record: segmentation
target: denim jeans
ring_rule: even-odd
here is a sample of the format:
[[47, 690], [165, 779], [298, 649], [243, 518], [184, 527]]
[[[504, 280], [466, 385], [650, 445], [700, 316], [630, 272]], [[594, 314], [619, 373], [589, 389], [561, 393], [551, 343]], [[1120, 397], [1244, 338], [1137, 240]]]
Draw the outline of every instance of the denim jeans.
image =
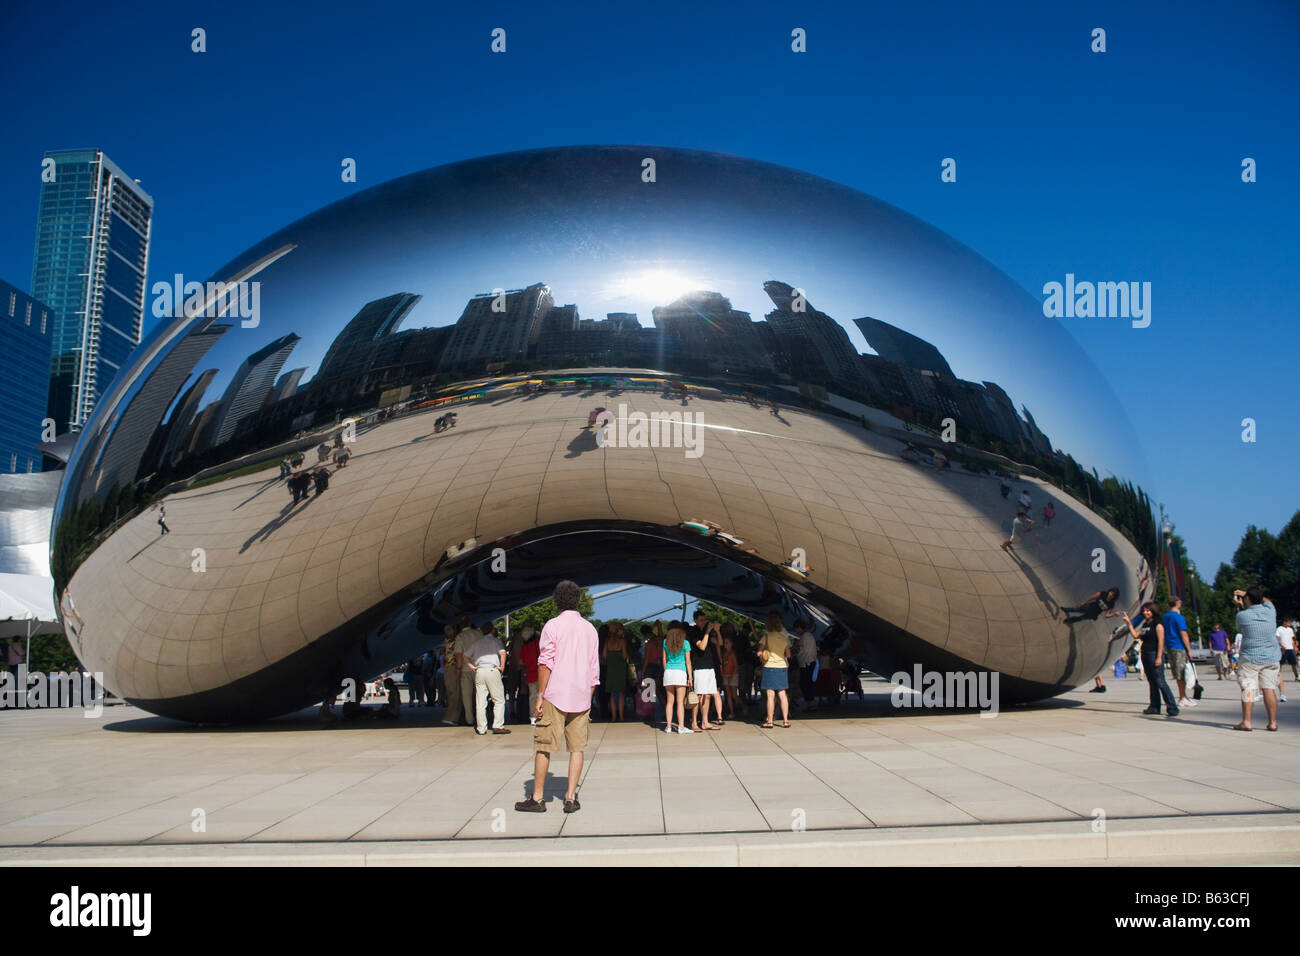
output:
[[1156, 712], [1160, 712], [1161, 700], [1163, 696], [1167, 711], [1170, 715], [1179, 713], [1175, 697], [1166, 680], [1164, 671], [1163, 660], [1161, 666], [1157, 666], [1155, 654], [1142, 653], [1142, 660], [1143, 670], [1149, 685], [1150, 708]]

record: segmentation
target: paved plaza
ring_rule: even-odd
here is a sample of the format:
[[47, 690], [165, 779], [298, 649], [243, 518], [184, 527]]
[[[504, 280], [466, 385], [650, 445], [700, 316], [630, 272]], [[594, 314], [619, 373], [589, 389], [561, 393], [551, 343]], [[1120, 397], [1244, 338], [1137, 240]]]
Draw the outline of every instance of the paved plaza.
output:
[[[204, 853], [229, 862], [282, 853], [285, 844], [315, 843], [321, 863], [377, 848], [469, 862], [497, 857], [485, 839], [581, 859], [601, 846], [628, 857], [698, 848], [702, 862], [725, 862], [747, 845], [755, 852], [823, 846], [827, 861], [851, 847], [875, 848], [889, 862], [941, 862], [962, 839], [984, 846], [1001, 834], [1015, 834], [1016, 858], [1105, 860], [1096, 820], [1101, 812], [1113, 834], [1162, 828], [1188, 835], [1221, 834], [1231, 847], [1269, 862], [1300, 862], [1300, 703], [1282, 704], [1279, 733], [1229, 731], [1239, 717], [1236, 684], [1210, 676], [1204, 701], [1177, 719], [1144, 717], [1145, 681], [1110, 681], [1107, 695], [1079, 692], [983, 718], [977, 714], [894, 710], [882, 681], [869, 682], [866, 702], [841, 706], [837, 716], [795, 717], [787, 731], [732, 720], [718, 732], [672, 737], [639, 723], [593, 724], [577, 814], [561, 813], [565, 759], [553, 761], [547, 814], [517, 814], [511, 805], [526, 795], [532, 771], [531, 737], [526, 726], [503, 738], [440, 725], [438, 708], [404, 708], [402, 722], [320, 727], [309, 711], [250, 727], [191, 727], [118, 704], [92, 720], [75, 710], [9, 711], [0, 715], [7, 771], [0, 783], [0, 862], [76, 861], [131, 847], [173, 859]], [[1182, 848], [1156, 840], [1151, 855], [1196, 858], [1224, 851], [1198, 838]]]

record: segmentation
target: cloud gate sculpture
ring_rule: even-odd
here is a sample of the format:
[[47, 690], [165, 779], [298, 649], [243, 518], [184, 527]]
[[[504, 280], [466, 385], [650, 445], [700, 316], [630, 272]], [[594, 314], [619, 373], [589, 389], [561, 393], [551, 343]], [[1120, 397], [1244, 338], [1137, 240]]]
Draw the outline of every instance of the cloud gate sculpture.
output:
[[[870, 670], [998, 671], [1003, 701], [1045, 698], [1083, 683], [1110, 660], [1112, 624], [1084, 601], [1114, 586], [1121, 610], [1150, 595], [1143, 529], [1095, 500], [1098, 482], [1129, 491], [1143, 469], [1125, 412], [1074, 341], [1025, 291], [961, 244], [884, 202], [804, 173], [721, 155], [648, 146], [551, 149], [489, 157], [420, 172], [361, 192], [298, 221], [237, 258], [202, 286], [179, 277], [153, 286], [158, 324], [100, 402], [70, 461], [55, 515], [51, 560], [59, 609], [78, 657], [117, 694], [156, 714], [194, 721], [250, 720], [292, 711], [441, 643], [444, 626], [464, 613], [483, 621], [548, 596], [557, 580], [658, 584], [759, 617], [774, 609], [839, 631]], [[1004, 548], [1023, 498], [1036, 525]]]

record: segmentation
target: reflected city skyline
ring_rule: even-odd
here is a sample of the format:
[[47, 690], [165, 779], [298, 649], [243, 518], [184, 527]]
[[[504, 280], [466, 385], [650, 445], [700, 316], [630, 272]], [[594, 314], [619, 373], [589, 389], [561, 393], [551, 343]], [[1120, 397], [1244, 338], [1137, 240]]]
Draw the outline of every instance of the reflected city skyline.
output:
[[[613, 578], [684, 590], [752, 615], [804, 614], [853, 635], [866, 666], [998, 669], [1009, 699], [1048, 697], [1093, 676], [1106, 657], [1108, 631], [1099, 621], [1061, 622], [1059, 611], [1097, 589], [1091, 562], [1099, 549], [1126, 606], [1150, 593], [1143, 566], [1155, 534], [1134, 431], [1086, 357], [1025, 292], [976, 255], [925, 224], [872, 198], [795, 171], [707, 153], [657, 149], [659, 181], [640, 181], [641, 148], [594, 147], [509, 154], [441, 167], [378, 186], [296, 222], [231, 262], [214, 282], [257, 281], [258, 316], [214, 312], [168, 321], [148, 337], [80, 437], [57, 508], [51, 563], [60, 605], [77, 613], [81, 649], [127, 697], [154, 711], [199, 720], [273, 712], [321, 699], [343, 678], [365, 678], [427, 646], [459, 615], [500, 615], [546, 594], [558, 574], [593, 583]], [[698, 458], [658, 445], [608, 449], [594, 439], [593, 415], [620, 402], [660, 414], [691, 407], [708, 438]], [[1004, 538], [1016, 508], [1041, 507], [1056, 502], [1051, 528], [1014, 550]], [[499, 577], [487, 559], [500, 549], [515, 570]], [[790, 575], [792, 553], [807, 554], [808, 570]]]

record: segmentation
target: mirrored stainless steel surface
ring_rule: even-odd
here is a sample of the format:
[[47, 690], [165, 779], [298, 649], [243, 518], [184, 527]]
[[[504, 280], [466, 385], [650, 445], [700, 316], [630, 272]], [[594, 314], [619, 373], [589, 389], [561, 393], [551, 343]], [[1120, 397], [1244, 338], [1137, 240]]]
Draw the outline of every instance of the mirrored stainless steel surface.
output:
[[[442, 641], [444, 625], [463, 613], [485, 620], [548, 595], [557, 580], [660, 584], [761, 617], [772, 608], [836, 628], [871, 670], [997, 670], [1005, 700], [1050, 697], [1093, 677], [1114, 656], [1113, 625], [1088, 598], [1113, 586], [1117, 610], [1150, 596], [1140, 522], [1095, 507], [1087, 471], [1137, 483], [1144, 468], [1123, 410], [1074, 341], [1026, 292], [955, 240], [873, 198], [800, 172], [713, 154], [645, 147], [550, 149], [472, 160], [401, 178], [320, 210], [257, 245], [213, 277], [228, 289], [159, 281], [152, 293], [165, 316], [99, 405], [73, 452], [56, 512], [51, 559], [60, 610], [80, 659], [120, 695], [156, 713], [202, 722], [261, 718], [317, 702], [348, 676], [362, 681]], [[1023, 493], [1035, 525], [1004, 548]]]

